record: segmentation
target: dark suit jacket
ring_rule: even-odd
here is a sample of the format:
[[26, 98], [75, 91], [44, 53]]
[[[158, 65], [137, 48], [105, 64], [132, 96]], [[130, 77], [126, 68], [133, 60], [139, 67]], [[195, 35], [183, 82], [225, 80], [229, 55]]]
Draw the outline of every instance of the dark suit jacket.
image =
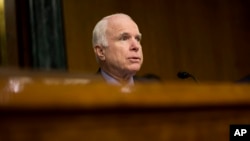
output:
[[246, 76], [237, 81], [237, 83], [250, 83], [250, 74]]

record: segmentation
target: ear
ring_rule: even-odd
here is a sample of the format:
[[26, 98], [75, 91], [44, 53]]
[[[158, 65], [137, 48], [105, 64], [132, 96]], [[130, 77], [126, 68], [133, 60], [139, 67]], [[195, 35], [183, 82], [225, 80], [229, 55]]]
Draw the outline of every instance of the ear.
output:
[[94, 51], [96, 55], [100, 60], [104, 61], [105, 59], [105, 50], [103, 46], [95, 46], [94, 49]]

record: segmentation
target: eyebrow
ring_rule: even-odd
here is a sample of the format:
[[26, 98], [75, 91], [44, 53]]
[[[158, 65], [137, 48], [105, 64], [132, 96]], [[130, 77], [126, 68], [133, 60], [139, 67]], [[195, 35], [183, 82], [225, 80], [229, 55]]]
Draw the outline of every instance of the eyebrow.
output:
[[[124, 36], [130, 36], [130, 34], [126, 32], [124, 32], [120, 34], [119, 37]], [[142, 36], [142, 34], [140, 33], [135, 36], [141, 38]]]

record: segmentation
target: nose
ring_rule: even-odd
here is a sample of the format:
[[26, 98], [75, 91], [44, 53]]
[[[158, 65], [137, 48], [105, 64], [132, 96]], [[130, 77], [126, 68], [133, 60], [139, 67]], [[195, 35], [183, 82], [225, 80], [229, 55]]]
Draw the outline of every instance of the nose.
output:
[[131, 43], [130, 50], [133, 51], [137, 52], [139, 49], [141, 45], [139, 41], [135, 39], [133, 39]]

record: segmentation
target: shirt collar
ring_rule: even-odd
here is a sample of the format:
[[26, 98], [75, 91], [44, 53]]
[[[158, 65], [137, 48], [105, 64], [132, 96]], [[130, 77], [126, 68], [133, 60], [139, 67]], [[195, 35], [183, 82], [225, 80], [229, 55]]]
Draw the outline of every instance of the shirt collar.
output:
[[[113, 77], [109, 75], [101, 69], [101, 74], [106, 81], [107, 83], [115, 85], [121, 85], [121, 83], [115, 79]], [[128, 80], [128, 85], [134, 85], [134, 81], [133, 77], [130, 77], [129, 82]]]

